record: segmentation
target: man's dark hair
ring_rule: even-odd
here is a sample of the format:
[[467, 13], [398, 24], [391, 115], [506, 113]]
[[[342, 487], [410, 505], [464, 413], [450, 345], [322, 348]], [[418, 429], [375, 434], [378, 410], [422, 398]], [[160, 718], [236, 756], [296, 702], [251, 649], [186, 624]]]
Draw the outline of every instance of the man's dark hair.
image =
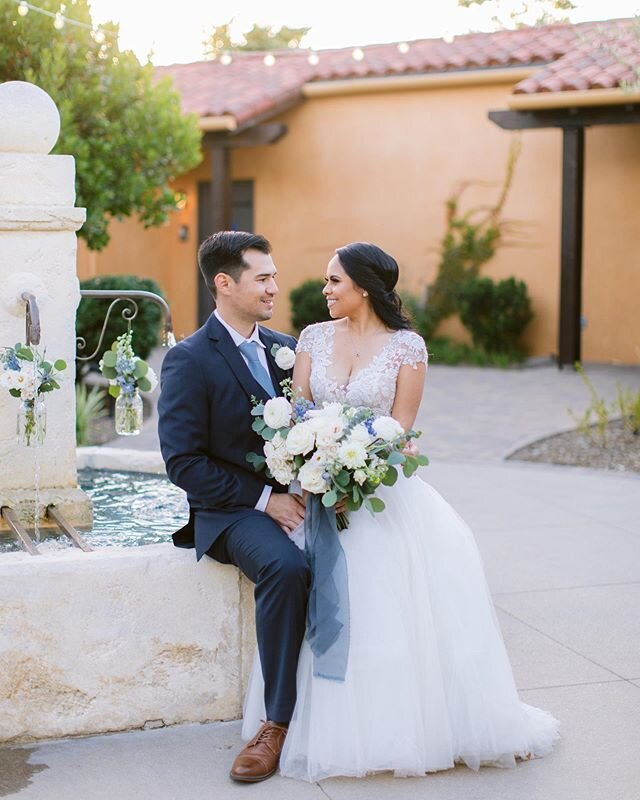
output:
[[244, 254], [247, 250], [253, 248], [265, 254], [271, 253], [271, 246], [267, 239], [261, 235], [240, 231], [219, 231], [205, 239], [200, 246], [198, 253], [198, 263], [206, 284], [215, 299], [216, 295], [214, 279], [217, 274], [222, 272], [229, 275], [237, 284], [242, 272], [250, 266], [244, 260]]

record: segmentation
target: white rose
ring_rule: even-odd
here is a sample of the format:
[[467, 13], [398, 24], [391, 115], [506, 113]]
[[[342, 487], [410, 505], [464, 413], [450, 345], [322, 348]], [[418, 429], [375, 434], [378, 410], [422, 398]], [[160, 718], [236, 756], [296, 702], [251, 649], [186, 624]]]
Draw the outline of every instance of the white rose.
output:
[[283, 370], [288, 370], [292, 369], [295, 363], [296, 356], [294, 350], [286, 346], [282, 346], [276, 352], [275, 357], [275, 361], [278, 367]]
[[348, 441], [340, 446], [338, 453], [339, 460], [343, 465], [349, 469], [359, 468], [365, 466], [367, 457], [367, 452], [365, 446], [358, 442]]
[[295, 470], [291, 464], [286, 463], [273, 469], [269, 467], [274, 478], [277, 482], [283, 485], [289, 485], [295, 478]]
[[306, 490], [314, 494], [324, 493], [329, 487], [329, 483], [324, 477], [324, 466], [313, 461], [309, 461], [300, 468], [298, 475], [298, 479], [302, 489]]
[[311, 451], [315, 444], [315, 435], [312, 428], [308, 422], [296, 424], [289, 432], [286, 439], [286, 448], [288, 452], [293, 455], [300, 454], [305, 455]]
[[353, 475], [354, 481], [359, 485], [363, 485], [367, 478], [367, 474], [363, 469], [358, 469], [354, 471]]
[[374, 438], [369, 432], [363, 422], [353, 428], [349, 436], [349, 440], [352, 441], [358, 442], [366, 446], [372, 442]]
[[270, 427], [276, 429], [288, 426], [291, 418], [291, 406], [288, 400], [284, 397], [276, 397], [267, 401], [264, 407], [263, 417], [266, 424]]
[[382, 416], [374, 420], [373, 427], [378, 437], [387, 442], [391, 441], [403, 435], [405, 431], [398, 421], [389, 416]]

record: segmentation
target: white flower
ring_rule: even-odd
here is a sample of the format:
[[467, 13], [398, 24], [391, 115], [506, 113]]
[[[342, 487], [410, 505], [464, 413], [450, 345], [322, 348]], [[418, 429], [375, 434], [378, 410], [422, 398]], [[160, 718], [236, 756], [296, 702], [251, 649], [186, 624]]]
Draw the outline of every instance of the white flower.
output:
[[267, 401], [264, 407], [263, 417], [266, 424], [270, 427], [276, 429], [288, 427], [291, 417], [291, 406], [288, 400], [284, 397], [275, 397]]
[[347, 441], [340, 446], [338, 453], [339, 459], [343, 465], [349, 469], [364, 467], [366, 463], [367, 455], [366, 448], [360, 442]]
[[371, 444], [374, 438], [369, 432], [363, 422], [353, 428], [349, 436], [349, 440], [361, 443], [365, 446]]
[[269, 468], [275, 480], [282, 485], [289, 485], [295, 478], [295, 471], [293, 465], [283, 461], [283, 465], [278, 465], [273, 467], [269, 466]]
[[367, 478], [367, 473], [362, 469], [356, 469], [353, 474], [353, 478], [355, 482], [359, 485], [363, 485]]
[[382, 416], [374, 420], [373, 427], [378, 437], [388, 442], [393, 440], [404, 434], [404, 429], [396, 420], [389, 416]]
[[298, 479], [302, 489], [306, 490], [314, 494], [324, 493], [329, 487], [329, 483], [324, 477], [324, 465], [318, 463], [312, 460], [310, 460], [301, 467], [298, 474]]
[[283, 370], [289, 370], [293, 368], [296, 356], [294, 350], [286, 346], [278, 348], [275, 354], [275, 361], [278, 367]]
[[296, 424], [289, 432], [286, 439], [286, 448], [289, 453], [293, 455], [300, 454], [305, 455], [313, 449], [315, 442], [315, 434], [311, 426], [308, 422], [304, 422]]
[[158, 379], [156, 374], [154, 370], [150, 366], [144, 376], [148, 379], [151, 384], [151, 389], [148, 391], [153, 391], [157, 387], [158, 383]]

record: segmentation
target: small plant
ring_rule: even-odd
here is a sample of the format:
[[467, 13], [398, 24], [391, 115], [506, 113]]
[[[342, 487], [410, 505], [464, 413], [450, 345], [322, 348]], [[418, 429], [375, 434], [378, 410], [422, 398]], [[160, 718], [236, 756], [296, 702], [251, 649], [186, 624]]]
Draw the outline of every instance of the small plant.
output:
[[313, 279], [304, 282], [290, 292], [291, 322], [293, 328], [297, 334], [307, 326], [314, 323], [331, 319], [328, 310], [326, 300], [322, 292], [325, 284], [323, 280]]
[[633, 390], [623, 387], [618, 382], [616, 385], [617, 392], [614, 407], [619, 413], [623, 421], [623, 425], [628, 432], [635, 436], [640, 435], [640, 390], [633, 392]]
[[486, 277], [471, 277], [461, 287], [458, 294], [458, 302], [461, 321], [470, 332], [475, 346], [488, 352], [521, 355], [523, 351], [520, 340], [525, 329], [533, 317], [530, 300], [525, 283], [512, 277], [498, 282]]
[[[578, 430], [588, 441], [597, 441], [603, 448], [607, 444], [607, 430], [610, 419], [610, 410], [607, 403], [597, 392], [580, 363], [576, 361], [575, 368], [588, 390], [592, 401], [582, 415], [577, 415], [569, 408], [569, 413], [576, 422]], [[596, 419], [594, 424], [592, 421], [592, 417]]]
[[75, 390], [76, 398], [76, 444], [79, 446], [86, 445], [89, 440], [89, 427], [91, 422], [108, 416], [109, 412], [106, 403], [106, 393], [100, 387], [94, 386], [89, 389], [85, 384], [76, 384]]

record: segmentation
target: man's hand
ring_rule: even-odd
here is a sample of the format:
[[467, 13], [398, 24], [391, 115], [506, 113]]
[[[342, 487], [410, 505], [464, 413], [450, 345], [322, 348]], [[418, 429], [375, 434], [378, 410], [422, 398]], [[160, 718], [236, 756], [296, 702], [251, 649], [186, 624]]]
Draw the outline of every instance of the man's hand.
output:
[[290, 534], [304, 520], [305, 502], [303, 498], [296, 494], [272, 492], [266, 507], [265, 512], [278, 523], [285, 533]]

